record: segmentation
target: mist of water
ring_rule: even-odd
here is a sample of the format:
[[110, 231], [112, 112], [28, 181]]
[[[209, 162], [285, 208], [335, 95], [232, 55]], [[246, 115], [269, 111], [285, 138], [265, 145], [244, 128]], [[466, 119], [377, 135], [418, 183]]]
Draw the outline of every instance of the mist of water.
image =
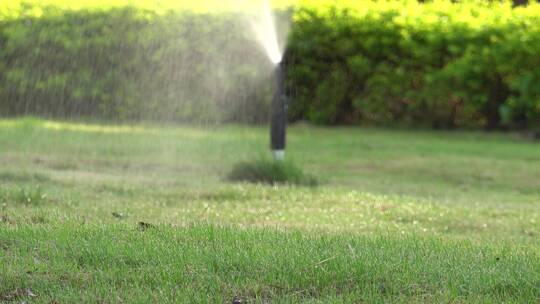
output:
[[271, 62], [276, 65], [282, 61], [283, 53], [283, 48], [280, 48], [277, 31], [275, 18], [269, 0], [261, 0], [255, 18], [251, 22], [251, 26], [257, 40], [264, 49]]
[[[154, 16], [150, 19], [141, 19], [134, 10], [127, 8], [103, 13], [67, 11], [63, 15], [51, 14], [29, 20], [22, 18], [9, 21], [6, 25], [14, 30], [25, 29], [25, 39], [12, 39], [7, 42], [13, 47], [2, 49], [0, 67], [5, 74], [0, 75], [0, 116], [21, 116], [28, 115], [73, 121], [99, 120], [108, 123], [134, 123], [151, 121], [152, 125], [174, 123], [187, 123], [211, 130], [215, 124], [235, 122], [258, 124], [267, 123], [273, 94], [274, 68], [282, 59], [288, 25], [287, 16], [274, 13], [268, 0], [222, 0], [238, 10], [202, 14], [189, 11]], [[204, 164], [211, 163], [226, 165], [243, 158], [250, 159], [254, 151], [266, 151], [267, 145], [261, 145], [259, 129], [236, 130], [226, 142], [208, 140], [207, 132], [193, 129], [180, 129], [173, 132], [155, 132], [148, 136], [148, 162], [144, 167], [144, 175], [163, 175], [167, 173], [176, 178], [183, 176], [193, 181], [193, 166], [209, 169], [201, 169], [196, 180], [202, 183], [206, 173], [210, 178], [218, 179], [214, 169]], [[94, 145], [87, 145], [84, 135], [98, 132], [111, 136], [120, 133], [106, 132], [107, 128], [86, 128], [77, 124], [77, 132], [86, 130], [80, 138], [65, 142], [63, 146], [74, 158], [73, 163], [83, 163], [105, 149]], [[126, 164], [125, 153], [130, 142], [118, 136], [108, 148], [115, 152], [112, 160]], [[44, 153], [35, 149], [32, 140], [42, 133], [28, 134], [28, 156]], [[99, 23], [118, 25], [119, 30], [100, 30]], [[71, 126], [63, 124], [45, 126], [59, 132]], [[134, 161], [128, 164], [136, 176], [141, 166]], [[45, 28], [54, 35], [42, 35]], [[64, 41], [69, 41], [71, 47], [65, 47]], [[83, 29], [90, 31], [82, 37]], [[67, 23], [77, 25], [66, 28]]]
[[[22, 25], [28, 31], [25, 40], [10, 39], [12, 48], [4, 50], [0, 57], [7, 59], [0, 64], [8, 77], [0, 77], [0, 113], [7, 116], [30, 115], [67, 119], [90, 118], [129, 121], [145, 120], [205, 124], [231, 122], [265, 123], [268, 117], [268, 105], [271, 98], [274, 67], [282, 61], [289, 24], [287, 14], [274, 12], [270, 0], [222, 0], [227, 9], [201, 13], [187, 9], [164, 15], [150, 14], [148, 19], [140, 20], [137, 12], [127, 8], [119, 8], [105, 13], [110, 14], [105, 20], [104, 15], [67, 10], [60, 16], [46, 14], [30, 21], [23, 18], [11, 20], [6, 26], [20, 29]], [[119, 25], [132, 35], [126, 35], [124, 31], [101, 31], [98, 27], [81, 38], [78, 34], [90, 24], [104, 25], [108, 23]], [[74, 20], [79, 20], [73, 31], [65, 31], [64, 24], [71, 24]], [[40, 40], [44, 27], [51, 34]], [[66, 48], [62, 41], [69, 41], [74, 47]], [[64, 38], [56, 39], [57, 34]]]

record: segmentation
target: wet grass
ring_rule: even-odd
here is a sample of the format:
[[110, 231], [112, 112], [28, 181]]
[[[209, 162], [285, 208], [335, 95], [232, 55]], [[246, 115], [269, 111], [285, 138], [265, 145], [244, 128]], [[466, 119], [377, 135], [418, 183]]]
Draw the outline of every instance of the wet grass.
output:
[[540, 145], [517, 134], [405, 131], [346, 128], [328, 129], [299, 125], [291, 128], [288, 159], [325, 182], [317, 187], [277, 184], [232, 182], [226, 178], [237, 164], [260, 158], [267, 148], [267, 129], [232, 126], [203, 128], [143, 126], [134, 127], [52, 122], [33, 119], [0, 120], [0, 301], [41, 303], [196, 302], [298, 303], [359, 302], [515, 302], [537, 302], [540, 298], [540, 153]]

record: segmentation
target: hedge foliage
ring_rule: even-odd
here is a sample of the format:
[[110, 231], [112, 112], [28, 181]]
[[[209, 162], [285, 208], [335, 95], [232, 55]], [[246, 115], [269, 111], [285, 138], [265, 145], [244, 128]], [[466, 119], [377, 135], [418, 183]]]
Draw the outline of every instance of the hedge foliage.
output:
[[295, 99], [291, 106], [293, 117], [331, 124], [347, 122], [421, 124], [437, 127], [525, 127], [540, 123], [540, 5], [512, 9], [510, 3], [488, 2], [460, 2], [438, 1], [422, 4], [415, 2], [361, 2], [350, 1], [341, 5], [307, 5], [297, 12], [289, 48], [291, 53], [289, 75], [290, 85], [295, 91]]
[[219, 122], [228, 121], [257, 122], [266, 120], [271, 96], [269, 82], [272, 67], [250, 33], [245, 30], [246, 18], [234, 12], [218, 14], [199, 13], [187, 10], [159, 12], [132, 6], [101, 9], [63, 9], [53, 6], [36, 5], [20, 6], [19, 18], [5, 18], [0, 24], [0, 111], [5, 115], [42, 115], [67, 118], [82, 117], [93, 117], [109, 119], [144, 119], [189, 122]]
[[[510, 2], [433, 0], [422, 4], [414, 1], [305, 0], [294, 5], [293, 21], [286, 57], [288, 87], [291, 95], [290, 111], [291, 119], [304, 119], [323, 124], [399, 124], [447, 127], [496, 128], [538, 127], [540, 122], [540, 5], [536, 4], [513, 9]], [[150, 119], [184, 121], [265, 121], [271, 93], [271, 68], [247, 27], [244, 9], [222, 5], [216, 10], [217, 3], [234, 3], [225, 1], [139, 1], [137, 5], [125, 0], [97, 1], [81, 1], [53, 0], [24, 2], [9, 0], [0, 6], [0, 113], [4, 115], [35, 114], [65, 117], [80, 116], [131, 119]]]

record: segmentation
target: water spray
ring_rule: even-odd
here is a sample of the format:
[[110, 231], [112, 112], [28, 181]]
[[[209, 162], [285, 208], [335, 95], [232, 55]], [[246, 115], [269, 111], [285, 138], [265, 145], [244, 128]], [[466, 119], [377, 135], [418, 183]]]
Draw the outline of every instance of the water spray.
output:
[[285, 156], [286, 136], [287, 108], [287, 97], [284, 90], [284, 68], [282, 60], [284, 52], [280, 46], [278, 40], [277, 29], [269, 0], [261, 0], [257, 16], [251, 22], [251, 26], [258, 41], [265, 51], [269, 60], [275, 65], [275, 90], [271, 107], [271, 127], [270, 129], [271, 147], [275, 160], [280, 161], [284, 160]]
[[287, 97], [284, 88], [284, 70], [283, 63], [281, 62], [276, 65], [275, 73], [276, 87], [271, 107], [271, 147], [275, 160], [283, 161], [285, 157], [286, 137], [287, 109]]

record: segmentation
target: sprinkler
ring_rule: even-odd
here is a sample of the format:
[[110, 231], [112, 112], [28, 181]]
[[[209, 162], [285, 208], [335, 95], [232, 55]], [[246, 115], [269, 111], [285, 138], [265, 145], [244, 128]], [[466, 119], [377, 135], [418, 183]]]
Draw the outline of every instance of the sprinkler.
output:
[[283, 63], [281, 62], [276, 65], [275, 75], [276, 79], [276, 88], [271, 107], [271, 147], [275, 160], [279, 161], [283, 161], [285, 157], [286, 137], [287, 107], [287, 97], [284, 88], [284, 72]]

